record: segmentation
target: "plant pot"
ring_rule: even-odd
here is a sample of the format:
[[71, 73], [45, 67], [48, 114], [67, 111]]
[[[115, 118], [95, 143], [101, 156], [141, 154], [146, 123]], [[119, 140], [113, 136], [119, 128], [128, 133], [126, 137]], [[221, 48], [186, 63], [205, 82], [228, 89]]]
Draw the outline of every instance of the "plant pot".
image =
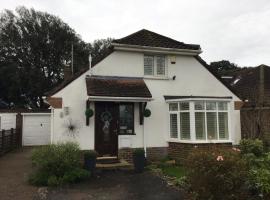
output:
[[133, 159], [134, 167], [135, 172], [140, 173], [144, 171], [146, 160], [145, 161], [145, 156], [142, 154], [136, 154], [138, 155], [133, 155]]
[[84, 158], [84, 165], [85, 169], [91, 171], [89, 172], [94, 172], [94, 171], [96, 167], [96, 158], [94, 157], [90, 158]]

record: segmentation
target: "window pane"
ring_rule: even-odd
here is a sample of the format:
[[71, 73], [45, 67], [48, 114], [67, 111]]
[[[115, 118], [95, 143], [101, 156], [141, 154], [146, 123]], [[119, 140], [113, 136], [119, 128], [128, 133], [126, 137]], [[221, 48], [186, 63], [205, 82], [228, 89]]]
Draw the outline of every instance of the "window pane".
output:
[[228, 109], [227, 102], [218, 102], [218, 109], [221, 110], [227, 110]]
[[180, 110], [189, 110], [189, 102], [181, 102], [180, 105]]
[[205, 130], [205, 113], [203, 112], [195, 112], [195, 125], [196, 135], [196, 139], [206, 139]]
[[206, 102], [206, 109], [209, 110], [216, 110], [216, 102]]
[[169, 111], [177, 111], [178, 109], [178, 103], [170, 103], [169, 106]]
[[144, 56], [144, 75], [154, 75], [154, 57], [152, 56]]
[[195, 104], [195, 110], [204, 110], [204, 102], [202, 101], [196, 101]]
[[119, 109], [120, 118], [119, 121], [119, 133], [122, 134], [133, 134], [134, 124], [134, 117], [133, 108], [133, 104], [120, 104]]
[[219, 114], [218, 112], [219, 118], [219, 138], [222, 139], [228, 139], [228, 113], [224, 112], [220, 112]]
[[215, 112], [208, 112], [207, 114], [206, 112], [207, 120], [207, 129], [208, 139], [213, 140], [213, 139], [217, 139], [217, 117]]
[[170, 137], [173, 138], [178, 138], [178, 133], [177, 118], [177, 114], [170, 114]]
[[180, 125], [181, 139], [190, 139], [190, 117], [189, 112], [182, 112], [184, 113], [180, 113]]
[[157, 75], [165, 75], [165, 57], [163, 56], [156, 56], [157, 73]]

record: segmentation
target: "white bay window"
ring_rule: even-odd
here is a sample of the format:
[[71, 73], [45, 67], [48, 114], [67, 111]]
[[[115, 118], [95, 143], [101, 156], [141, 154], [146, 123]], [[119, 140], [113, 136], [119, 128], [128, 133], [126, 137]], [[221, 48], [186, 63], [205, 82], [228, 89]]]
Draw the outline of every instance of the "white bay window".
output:
[[229, 115], [228, 102], [222, 101], [199, 101], [195, 100], [193, 101], [189, 101], [177, 102], [169, 103], [170, 129], [170, 138], [176, 140], [205, 142], [203, 141], [224, 141], [229, 140]]

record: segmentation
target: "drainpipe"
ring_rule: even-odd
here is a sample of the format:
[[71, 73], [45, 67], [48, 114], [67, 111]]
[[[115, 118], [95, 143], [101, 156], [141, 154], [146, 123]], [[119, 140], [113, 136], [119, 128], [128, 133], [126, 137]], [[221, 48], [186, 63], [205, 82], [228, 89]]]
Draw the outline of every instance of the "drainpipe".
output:
[[[147, 143], [146, 139], [145, 126], [145, 118], [143, 114], [143, 143], [145, 154], [145, 159], [147, 156]], [[143, 110], [145, 110], [146, 104], [146, 102], [144, 106], [143, 105]]]
[[143, 124], [143, 144], [145, 153], [145, 157], [147, 157], [147, 153], [146, 142], [146, 136], [144, 128], [144, 125], [145, 121]]

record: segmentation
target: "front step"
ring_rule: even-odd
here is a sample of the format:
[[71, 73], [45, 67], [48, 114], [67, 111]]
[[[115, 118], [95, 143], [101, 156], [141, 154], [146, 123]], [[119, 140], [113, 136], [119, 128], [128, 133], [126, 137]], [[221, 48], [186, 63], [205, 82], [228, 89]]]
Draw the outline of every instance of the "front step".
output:
[[106, 156], [108, 157], [103, 156], [105, 157], [97, 157], [97, 164], [112, 164], [119, 163], [119, 159], [116, 157]]
[[133, 167], [133, 165], [124, 160], [120, 160], [119, 162], [119, 159], [117, 163], [104, 164], [100, 163], [98, 163], [96, 164], [96, 168], [102, 170], [110, 170], [125, 169], [132, 169]]

